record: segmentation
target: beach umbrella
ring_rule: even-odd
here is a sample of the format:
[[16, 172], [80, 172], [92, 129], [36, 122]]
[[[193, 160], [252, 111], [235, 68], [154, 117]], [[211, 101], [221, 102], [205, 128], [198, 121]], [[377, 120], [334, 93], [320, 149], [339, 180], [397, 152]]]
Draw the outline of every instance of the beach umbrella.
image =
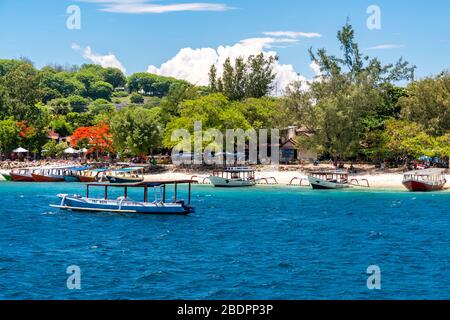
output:
[[75, 154], [79, 153], [79, 151], [74, 149], [70, 147], [64, 150], [65, 155], [66, 154]]
[[13, 153], [28, 153], [28, 150], [25, 149], [21, 147], [18, 148], [14, 150], [13, 149]]

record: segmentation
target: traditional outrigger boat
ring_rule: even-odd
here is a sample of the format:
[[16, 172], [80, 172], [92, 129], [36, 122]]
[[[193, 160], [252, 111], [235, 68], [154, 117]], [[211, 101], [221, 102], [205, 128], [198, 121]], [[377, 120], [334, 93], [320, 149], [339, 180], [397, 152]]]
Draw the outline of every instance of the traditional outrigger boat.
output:
[[79, 178], [80, 182], [84, 182], [91, 183], [99, 181], [101, 177], [99, 176], [103, 173], [109, 170], [110, 169], [102, 168], [98, 168], [100, 169], [95, 169], [84, 171], [80, 174], [78, 178]]
[[350, 187], [349, 180], [349, 176], [348, 172], [342, 171], [318, 171], [312, 172], [308, 175], [308, 180], [312, 187], [312, 188], [317, 190], [324, 189], [341, 189]]
[[32, 176], [32, 173], [37, 169], [24, 168], [22, 169], [13, 169], [9, 174], [11, 178], [12, 181], [19, 182], [33, 182], [34, 180]]
[[256, 185], [255, 174], [255, 170], [251, 168], [237, 167], [239, 168], [225, 168], [222, 170], [215, 170], [212, 175], [208, 178], [215, 187], [250, 187]]
[[447, 181], [446, 181], [444, 173], [445, 169], [427, 169], [423, 170], [410, 171], [404, 174], [404, 178], [402, 183], [409, 191], [416, 192], [420, 192], [439, 191], [443, 189]]
[[63, 176], [65, 181], [68, 182], [81, 182], [80, 177], [82, 174], [90, 169], [90, 167], [86, 166], [83, 167], [71, 168], [64, 171], [64, 175]]
[[73, 168], [73, 166], [68, 166], [64, 167], [47, 167], [41, 168], [35, 171], [31, 174], [35, 182], [63, 182], [65, 181], [64, 176], [66, 171]]
[[[191, 187], [192, 181], [188, 180], [175, 180], [171, 181], [159, 181], [128, 184], [95, 183], [86, 185], [86, 196], [61, 194], [57, 195], [61, 200], [60, 205], [49, 205], [52, 207], [64, 210], [78, 211], [99, 212], [133, 213], [148, 214], [189, 214], [194, 212], [194, 208], [191, 205]], [[143, 202], [134, 201], [128, 198], [128, 191], [132, 188], [143, 188]], [[186, 203], [184, 200], [178, 200], [178, 186], [184, 184], [188, 184], [188, 199]], [[116, 199], [108, 199], [108, 192], [109, 188], [123, 188], [124, 192], [123, 196]], [[104, 189], [104, 197], [100, 199], [89, 197], [90, 189], [96, 187]], [[166, 189], [168, 185], [174, 185], [174, 197], [172, 201], [167, 201], [166, 196], [167, 194]], [[149, 203], [149, 192], [151, 189], [154, 193], [154, 200]]]
[[142, 167], [132, 167], [128, 168], [125, 168], [111, 171], [106, 173], [106, 177], [110, 183], [136, 183], [144, 181], [144, 168]]

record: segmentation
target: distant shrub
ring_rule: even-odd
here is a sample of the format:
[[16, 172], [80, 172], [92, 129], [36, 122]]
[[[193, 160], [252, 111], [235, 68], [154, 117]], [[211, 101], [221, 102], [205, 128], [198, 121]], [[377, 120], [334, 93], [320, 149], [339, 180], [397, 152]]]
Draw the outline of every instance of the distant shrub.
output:
[[118, 92], [113, 92], [112, 97], [121, 98], [129, 97], [128, 96], [129, 94], [127, 92], [123, 91], [116, 91]]
[[135, 93], [133, 93], [130, 98], [131, 103], [136, 104], [143, 104], [144, 102], [144, 97], [142, 95]]

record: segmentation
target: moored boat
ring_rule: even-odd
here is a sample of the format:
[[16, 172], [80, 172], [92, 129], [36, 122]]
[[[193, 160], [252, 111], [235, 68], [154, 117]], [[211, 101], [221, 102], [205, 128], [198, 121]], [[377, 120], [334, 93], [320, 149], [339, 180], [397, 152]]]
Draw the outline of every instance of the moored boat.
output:
[[9, 174], [11, 178], [11, 181], [20, 182], [33, 182], [34, 180], [32, 176], [32, 172], [33, 173], [35, 169], [31, 169], [25, 168], [23, 169], [13, 169]]
[[[144, 214], [189, 214], [194, 212], [194, 208], [191, 205], [191, 180], [175, 180], [168, 181], [143, 182], [131, 184], [125, 184], [95, 183], [86, 185], [86, 196], [61, 194], [57, 195], [61, 200], [60, 205], [49, 205], [52, 207], [64, 210], [78, 211], [97, 212], [137, 213]], [[135, 188], [143, 188], [143, 201], [135, 201], [127, 197], [129, 190]], [[184, 184], [188, 184], [188, 201], [178, 200], [178, 186]], [[116, 199], [108, 199], [108, 193], [109, 188], [123, 188], [124, 192], [123, 196]], [[90, 188], [98, 187], [104, 189], [104, 196], [102, 199], [89, 197]], [[174, 185], [174, 195], [173, 200], [167, 201], [166, 190], [168, 185]], [[149, 191], [153, 191], [154, 198], [150, 203], [149, 198]]]
[[317, 171], [315, 172], [311, 172], [308, 176], [308, 180], [311, 185], [313, 189], [318, 190], [342, 189], [350, 187], [349, 180], [349, 176], [348, 172], [342, 171]]
[[214, 170], [213, 175], [208, 178], [215, 187], [225, 187], [229, 188], [242, 187], [250, 187], [256, 185], [255, 174], [255, 170], [251, 168], [239, 167], [235, 168], [226, 168], [222, 170]]
[[63, 182], [65, 181], [64, 176], [65, 171], [74, 167], [49, 167], [47, 168], [41, 168], [35, 171], [31, 174], [34, 181], [37, 182]]
[[438, 191], [443, 190], [445, 185], [447, 181], [446, 181], [444, 173], [445, 169], [427, 169], [423, 170], [410, 171], [404, 174], [404, 178], [402, 183], [409, 191], [414, 192], [423, 192]]
[[85, 166], [83, 167], [71, 168], [64, 171], [63, 177], [66, 182], [80, 182], [80, 176], [81, 176], [83, 172], [87, 171], [91, 168], [87, 166]]
[[81, 183], [82, 182], [91, 183], [99, 181], [100, 177], [100, 175], [108, 170], [109, 169], [95, 169], [91, 170], [88, 170], [81, 173], [78, 177]]
[[142, 167], [131, 167], [129, 168], [125, 168], [111, 171], [106, 173], [106, 177], [109, 182], [112, 183], [136, 183], [144, 181], [144, 168]]

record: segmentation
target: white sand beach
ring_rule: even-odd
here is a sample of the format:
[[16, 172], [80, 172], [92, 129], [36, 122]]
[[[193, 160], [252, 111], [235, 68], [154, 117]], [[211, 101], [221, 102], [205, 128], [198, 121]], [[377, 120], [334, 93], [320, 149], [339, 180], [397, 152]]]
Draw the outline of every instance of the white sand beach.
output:
[[[370, 174], [350, 175], [350, 179], [355, 179], [361, 181], [361, 185], [365, 186], [366, 182], [361, 180], [367, 180], [371, 189], [380, 189], [405, 190], [404, 186], [402, 185], [403, 175], [402, 173], [372, 173]], [[307, 173], [298, 171], [258, 171], [256, 174], [256, 179], [268, 179], [269, 184], [274, 181], [274, 177], [280, 186], [288, 186], [292, 181], [295, 185], [299, 185], [301, 179], [303, 179], [302, 185], [307, 185]], [[174, 179], [185, 179], [189, 180], [192, 179], [201, 183], [203, 182], [208, 183], [207, 177], [210, 175], [204, 172], [191, 173], [175, 172], [166, 172], [161, 174], [146, 175], [146, 180], [156, 180], [158, 181]], [[446, 175], [447, 181], [450, 181], [450, 175]], [[265, 181], [261, 181], [261, 185], [265, 185]], [[450, 186], [446, 189], [450, 192]]]

